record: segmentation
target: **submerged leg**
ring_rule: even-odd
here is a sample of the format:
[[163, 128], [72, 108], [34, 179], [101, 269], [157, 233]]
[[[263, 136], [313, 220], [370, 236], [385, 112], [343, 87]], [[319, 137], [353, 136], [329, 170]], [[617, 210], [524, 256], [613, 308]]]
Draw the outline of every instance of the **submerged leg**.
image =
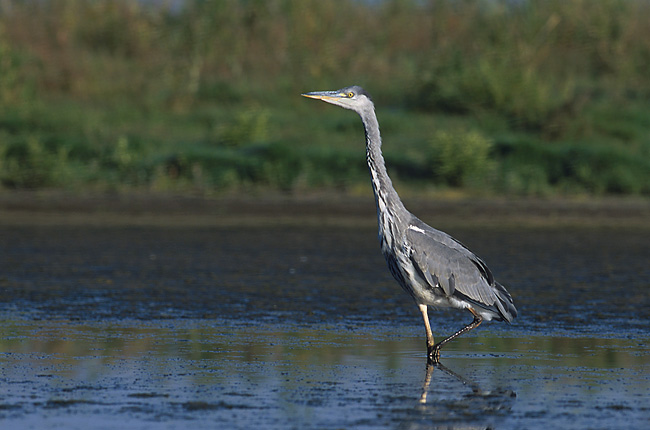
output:
[[479, 326], [483, 320], [483, 319], [473, 308], [469, 307], [468, 310], [473, 314], [474, 318], [472, 322], [466, 326], [455, 333], [436, 344], [432, 347], [428, 357], [430, 362], [431, 361], [434, 363], [438, 363], [440, 359], [440, 350], [443, 345], [461, 335]]
[[429, 356], [434, 348], [435, 343], [433, 335], [431, 329], [428, 316], [428, 309], [427, 305], [421, 304], [418, 305], [423, 317], [426, 332], [427, 342], [427, 352]]

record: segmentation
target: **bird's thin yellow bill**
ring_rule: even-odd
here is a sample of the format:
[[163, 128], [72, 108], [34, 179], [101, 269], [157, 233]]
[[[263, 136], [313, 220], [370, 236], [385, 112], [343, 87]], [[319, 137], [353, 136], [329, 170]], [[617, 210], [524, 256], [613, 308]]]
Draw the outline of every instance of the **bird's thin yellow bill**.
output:
[[341, 98], [342, 95], [340, 94], [329, 92], [325, 93], [321, 92], [312, 92], [310, 93], [305, 93], [301, 94], [302, 96], [315, 99], [324, 100], [333, 100]]

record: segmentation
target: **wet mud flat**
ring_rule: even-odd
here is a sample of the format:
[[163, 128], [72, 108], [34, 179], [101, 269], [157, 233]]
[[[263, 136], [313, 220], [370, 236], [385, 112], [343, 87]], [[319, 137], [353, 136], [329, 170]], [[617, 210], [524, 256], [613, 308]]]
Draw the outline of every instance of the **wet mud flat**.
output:
[[[484, 258], [494, 273], [511, 291], [521, 315], [513, 324], [487, 323], [443, 349], [442, 368], [426, 368], [423, 328], [417, 310], [391, 278], [379, 253], [373, 223], [322, 227], [315, 223], [267, 225], [197, 225], [163, 223], [157, 226], [13, 222], [0, 228], [0, 422], [5, 428], [185, 428], [192, 426], [215, 428], [604, 428], [645, 428], [650, 420], [650, 360], [648, 351], [650, 307], [650, 230], [631, 226], [457, 226], [447, 230]], [[435, 336], [443, 337], [469, 321], [469, 314], [430, 311]]]

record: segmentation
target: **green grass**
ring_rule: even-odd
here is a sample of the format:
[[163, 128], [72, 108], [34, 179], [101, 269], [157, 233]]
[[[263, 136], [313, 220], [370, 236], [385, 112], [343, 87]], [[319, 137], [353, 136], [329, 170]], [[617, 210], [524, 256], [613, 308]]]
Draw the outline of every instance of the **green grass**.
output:
[[436, 188], [487, 194], [542, 195], [650, 195], [650, 6], [642, 0], [604, 0], [584, 8], [580, 2], [546, 1], [448, 1], [324, 2], [303, 0], [186, 2], [186, 7], [175, 11], [128, 1], [54, 0], [47, 2], [16, 2], [10, 11], [0, 12], [0, 189], [143, 190], [210, 193], [243, 191], [255, 188], [300, 192], [328, 188], [355, 190], [368, 185], [361, 123], [353, 113], [299, 97], [301, 92], [362, 84], [374, 95], [385, 144], [384, 149], [390, 173], [406, 191]]

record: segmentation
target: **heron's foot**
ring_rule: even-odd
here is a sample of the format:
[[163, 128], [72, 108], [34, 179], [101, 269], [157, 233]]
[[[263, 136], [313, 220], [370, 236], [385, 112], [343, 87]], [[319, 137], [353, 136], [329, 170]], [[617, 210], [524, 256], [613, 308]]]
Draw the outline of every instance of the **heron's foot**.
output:
[[440, 360], [440, 344], [436, 344], [432, 346], [427, 348], [428, 352], [427, 356], [428, 354], [427, 360], [429, 364], [438, 364]]

